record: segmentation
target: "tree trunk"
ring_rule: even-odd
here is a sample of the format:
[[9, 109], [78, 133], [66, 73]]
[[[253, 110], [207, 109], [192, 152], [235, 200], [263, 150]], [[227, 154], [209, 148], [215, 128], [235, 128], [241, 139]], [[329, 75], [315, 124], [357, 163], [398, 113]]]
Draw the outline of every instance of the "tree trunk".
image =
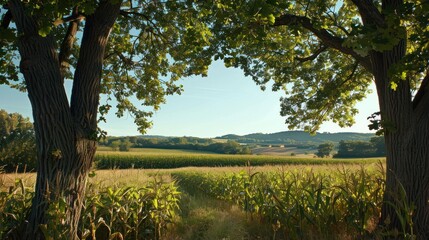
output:
[[388, 230], [395, 229], [402, 233], [396, 238], [403, 239], [406, 234], [413, 233], [420, 239], [427, 239], [429, 235], [429, 162], [429, 115], [426, 110], [422, 112], [414, 109], [411, 94], [409, 81], [400, 79], [396, 91], [391, 88], [391, 79], [388, 74], [389, 69], [405, 55], [405, 41], [403, 41], [390, 51], [380, 52], [371, 52], [371, 59], [379, 100], [383, 128], [385, 132], [386, 154], [386, 186], [380, 222], [380, 226]]
[[[428, 125], [429, 119], [427, 116], [419, 119], [412, 119], [407, 130], [408, 131], [388, 132], [385, 137], [387, 150], [386, 175], [386, 186], [382, 211], [381, 224], [391, 229], [396, 229], [404, 233], [411, 233], [416, 235], [418, 239], [428, 239], [429, 233], [429, 206], [428, 202], [429, 198], [429, 147], [429, 127]], [[405, 236], [399, 236], [401, 239]]]
[[[19, 1], [11, 0], [8, 4], [18, 29], [22, 35], [19, 40], [19, 50], [21, 57], [20, 69], [24, 76], [29, 98], [32, 105], [38, 155], [35, 196], [32, 202], [32, 207], [27, 226], [25, 226], [24, 239], [45, 239], [40, 227], [49, 223], [62, 226], [67, 230], [67, 239], [77, 239], [78, 224], [85, 193], [86, 178], [92, 164], [96, 148], [97, 114], [102, 65], [104, 54], [110, 31], [119, 13], [120, 1], [113, 6], [109, 1], [101, 1], [95, 13], [87, 17], [84, 30], [79, 58], [75, 74], [71, 104], [70, 106], [66, 95], [60, 70], [60, 65], [54, 41], [51, 37], [41, 37], [38, 33], [38, 26], [33, 16], [26, 15], [23, 4]], [[63, 220], [54, 215], [50, 220], [51, 210], [60, 201], [64, 201], [66, 205], [65, 209], [57, 208], [63, 216]]]

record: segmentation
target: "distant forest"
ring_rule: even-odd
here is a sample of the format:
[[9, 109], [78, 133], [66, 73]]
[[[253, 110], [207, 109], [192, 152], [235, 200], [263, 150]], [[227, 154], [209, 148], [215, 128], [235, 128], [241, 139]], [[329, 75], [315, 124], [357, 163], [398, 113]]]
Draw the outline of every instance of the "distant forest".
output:
[[191, 137], [142, 137], [110, 137], [99, 143], [102, 145], [109, 146], [116, 150], [124, 151], [128, 151], [130, 147], [139, 148], [149, 148], [172, 149], [181, 149], [203, 151], [226, 154], [251, 154], [251, 150], [248, 146], [240, 144], [235, 141], [217, 142], [210, 139]]
[[314, 145], [316, 146], [322, 143], [329, 142], [339, 143], [341, 141], [371, 141], [369, 140], [377, 135], [370, 133], [353, 133], [349, 132], [335, 133], [318, 133], [314, 135], [310, 135], [308, 132], [302, 131], [282, 131], [284, 132], [271, 133], [267, 134], [259, 133], [248, 134], [243, 136], [231, 134], [215, 138], [218, 139], [224, 139], [236, 141], [240, 143], [267, 144], [279, 144], [291, 146], [292, 145]]

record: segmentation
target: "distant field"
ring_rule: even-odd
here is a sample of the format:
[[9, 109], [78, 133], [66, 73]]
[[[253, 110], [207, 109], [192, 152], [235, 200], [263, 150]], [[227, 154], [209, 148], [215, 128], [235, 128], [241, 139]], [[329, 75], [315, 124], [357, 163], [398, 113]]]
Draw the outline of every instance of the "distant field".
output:
[[252, 149], [252, 153], [258, 155], [269, 155], [286, 156], [290, 156], [294, 155], [296, 157], [313, 157], [316, 151], [311, 149], [302, 149], [294, 147], [260, 147]]
[[329, 159], [313, 158], [312, 155], [306, 156], [299, 156], [263, 155], [233, 155], [209, 153], [196, 151], [182, 150], [146, 149], [133, 149], [129, 152], [123, 152], [109, 151], [106, 149], [101, 149], [97, 152], [96, 159], [96, 169], [127, 169], [131, 168], [160, 169], [166, 169], [188, 167], [216, 167], [241, 166], [290, 165], [316, 165], [355, 164], [364, 164], [384, 162], [384, 158], [371, 158], [349, 159]]
[[209, 152], [199, 151], [195, 150], [175, 149], [167, 149], [145, 148], [131, 148], [129, 152], [113, 151], [110, 147], [106, 147], [102, 146], [97, 148], [97, 154], [101, 155], [104, 154], [126, 155], [186, 155], [193, 154], [197, 155], [206, 154], [218, 155], [220, 154]]

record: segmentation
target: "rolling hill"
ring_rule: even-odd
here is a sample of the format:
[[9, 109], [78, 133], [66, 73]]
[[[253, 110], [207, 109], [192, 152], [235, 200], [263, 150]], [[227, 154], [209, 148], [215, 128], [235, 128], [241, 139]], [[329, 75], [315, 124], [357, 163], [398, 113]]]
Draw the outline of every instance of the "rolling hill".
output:
[[314, 145], [320, 144], [326, 142], [333, 142], [337, 143], [342, 140], [365, 141], [369, 141], [373, 137], [375, 137], [375, 134], [369, 133], [355, 133], [351, 132], [329, 133], [326, 132], [322, 133], [318, 133], [315, 135], [310, 135], [309, 133], [302, 131], [283, 131], [285, 132], [270, 133], [266, 134], [262, 133], [255, 133], [244, 135], [238, 135], [230, 134], [214, 138], [219, 139], [233, 140], [242, 143], [267, 144], [274, 144], [297, 145], [301, 145], [305, 144]]

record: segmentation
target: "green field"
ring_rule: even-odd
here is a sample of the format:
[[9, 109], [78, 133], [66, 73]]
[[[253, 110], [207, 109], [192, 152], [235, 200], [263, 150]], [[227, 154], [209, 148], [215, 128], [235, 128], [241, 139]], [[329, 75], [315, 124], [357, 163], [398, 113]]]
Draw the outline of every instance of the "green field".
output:
[[109, 151], [106, 147], [97, 152], [96, 159], [96, 169], [127, 169], [131, 168], [158, 169], [163, 169], [187, 167], [191, 166], [200, 167], [216, 167], [239, 166], [290, 165], [303, 165], [360, 164], [367, 164], [371, 163], [384, 162], [384, 158], [341, 159], [320, 158], [295, 156], [259, 155], [236, 155], [218, 154], [194, 151], [184, 150], [145, 149], [133, 149], [129, 152], [123, 152]]

